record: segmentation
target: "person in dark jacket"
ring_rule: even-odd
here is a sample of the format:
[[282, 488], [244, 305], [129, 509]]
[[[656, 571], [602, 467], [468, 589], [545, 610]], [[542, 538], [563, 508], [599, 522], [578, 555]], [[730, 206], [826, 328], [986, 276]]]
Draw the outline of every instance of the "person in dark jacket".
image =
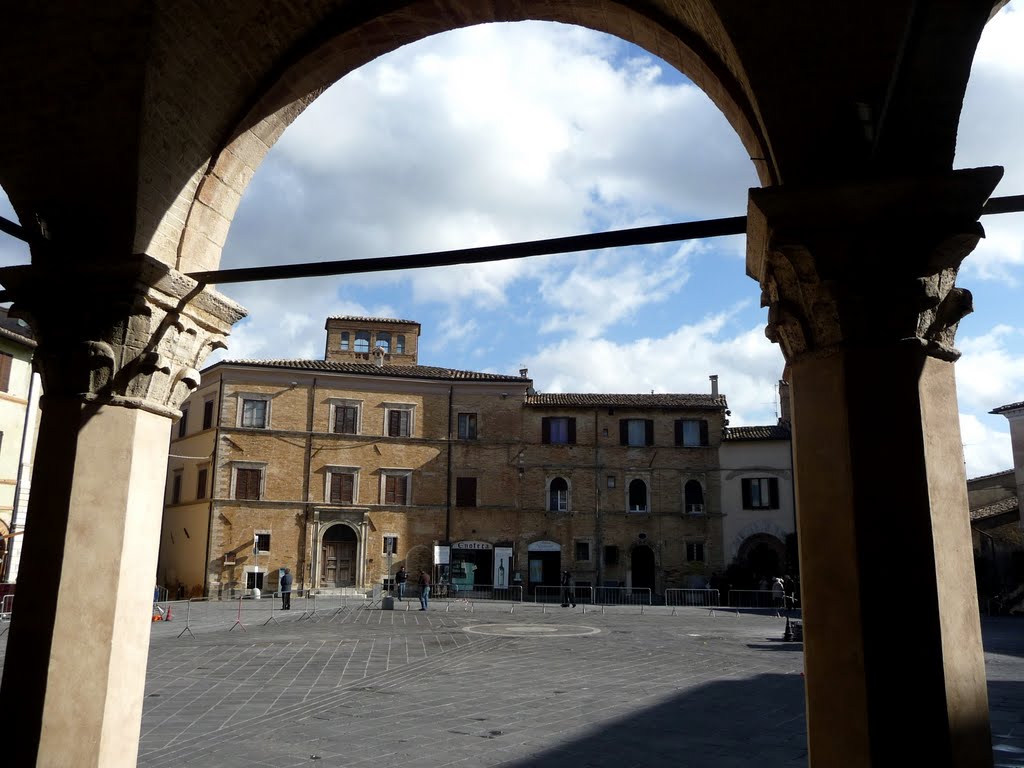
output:
[[282, 600], [282, 610], [290, 610], [290, 595], [292, 588], [293, 578], [289, 568], [285, 568], [280, 579], [280, 588]]
[[421, 592], [420, 597], [421, 606], [420, 610], [424, 611], [428, 609], [431, 580], [426, 571], [420, 571], [419, 584]]
[[395, 579], [397, 585], [398, 597], [399, 601], [402, 601], [404, 597], [407, 579], [407, 572], [404, 565], [402, 565], [397, 572]]
[[570, 571], [566, 570], [562, 573], [561, 583], [562, 589], [562, 607], [568, 607], [571, 602], [572, 607], [576, 607], [574, 591], [572, 585], [572, 577]]

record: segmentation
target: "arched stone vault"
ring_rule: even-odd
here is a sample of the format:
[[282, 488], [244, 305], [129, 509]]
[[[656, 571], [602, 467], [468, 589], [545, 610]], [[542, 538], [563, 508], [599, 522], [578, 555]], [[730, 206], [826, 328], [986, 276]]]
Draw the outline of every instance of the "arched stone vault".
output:
[[[219, 345], [243, 310], [182, 273], [216, 269], [233, 215], [259, 163], [287, 126], [326, 86], [375, 57], [432, 34], [477, 23], [534, 19], [571, 23], [615, 34], [661, 57], [691, 78], [719, 106], [750, 154], [763, 187], [750, 193], [747, 272], [761, 284], [770, 334], [786, 354], [793, 398], [794, 455], [803, 598], [809, 752], [812, 765], [936, 764], [967, 768], [991, 763], [991, 745], [953, 374], [956, 323], [970, 308], [970, 295], [954, 286], [958, 265], [983, 233], [976, 219], [1002, 173], [999, 168], [951, 171], [960, 109], [981, 28], [1004, 0], [791, 0], [785, 3], [720, 0], [112, 0], [99, 4], [58, 0], [5, 7], [5, 42], [0, 48], [0, 179], [23, 226], [33, 236], [32, 265], [0, 272], [17, 310], [34, 317], [46, 387], [19, 589], [20, 607], [11, 628], [2, 694], [20, 695], [7, 724], [22, 736], [22, 765], [58, 765], [70, 754], [83, 765], [134, 765], [141, 713], [152, 583], [170, 422], [209, 350]], [[901, 540], [912, 605], [876, 599], [889, 587], [880, 569], [891, 535]], [[898, 464], [904, 480], [881, 500], [867, 489]], [[930, 738], [907, 744], [900, 723], [913, 708]], [[83, 636], [76, 625], [79, 609], [88, 602], [97, 631]], [[893, 648], [894, 634], [913, 654]]]

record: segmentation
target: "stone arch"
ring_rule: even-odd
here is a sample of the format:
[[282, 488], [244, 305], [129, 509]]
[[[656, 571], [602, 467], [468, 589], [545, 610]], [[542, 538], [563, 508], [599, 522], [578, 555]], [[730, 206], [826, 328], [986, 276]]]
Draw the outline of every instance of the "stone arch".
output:
[[768, 577], [783, 574], [788, 568], [785, 543], [770, 533], [757, 533], [746, 538], [741, 544], [737, 552], [737, 559], [746, 562], [753, 572], [758, 576]]
[[430, 548], [426, 545], [421, 544], [413, 547], [406, 552], [404, 563], [411, 582], [415, 583], [421, 570], [425, 570], [430, 574], [432, 566], [432, 556]]
[[176, 202], [139, 203], [144, 210], [172, 207], [188, 211], [182, 218], [165, 216], [159, 221], [141, 215], [135, 250], [150, 252], [173, 245], [174, 253], [161, 258], [184, 272], [216, 268], [232, 220], [245, 189], [265, 156], [290, 124], [330, 85], [373, 59], [427, 37], [459, 28], [486, 23], [532, 20], [572, 24], [607, 33], [636, 44], [682, 72], [713, 101], [733, 127], [752, 160], [762, 184], [769, 185], [779, 181], [742, 66], [717, 11], [709, 7], [691, 8], [677, 18], [642, 12], [612, 0], [589, 0], [571, 5], [527, 0], [506, 7], [505, 3], [465, 3], [457, 12], [439, 0], [419, 0], [401, 8], [358, 16], [340, 11], [319, 19], [310, 15], [297, 23], [306, 25], [274, 61], [266, 61], [262, 79], [253, 84], [233, 117], [226, 112], [230, 104], [221, 105], [222, 136], [207, 136], [208, 155], [195, 158], [198, 170], [176, 193]]

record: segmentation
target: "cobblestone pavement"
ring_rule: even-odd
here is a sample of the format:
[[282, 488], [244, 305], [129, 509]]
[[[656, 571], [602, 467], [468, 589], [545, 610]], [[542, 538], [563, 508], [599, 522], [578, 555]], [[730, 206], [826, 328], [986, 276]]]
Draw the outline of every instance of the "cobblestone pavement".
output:
[[[323, 600], [315, 614], [301, 606], [270, 619], [269, 601], [197, 605], [186, 632], [183, 613], [153, 625], [139, 763], [148, 768], [185, 765], [238, 767], [343, 766], [574, 768], [684, 766], [688, 768], [786, 767], [807, 765], [801, 644], [781, 641], [784, 621], [772, 615], [709, 614], [707, 610], [623, 607], [605, 611], [519, 605], [510, 613], [510, 604], [434, 604], [430, 611], [406, 610], [385, 611]], [[1024, 619], [986, 619], [983, 625], [996, 766], [1024, 766]]]

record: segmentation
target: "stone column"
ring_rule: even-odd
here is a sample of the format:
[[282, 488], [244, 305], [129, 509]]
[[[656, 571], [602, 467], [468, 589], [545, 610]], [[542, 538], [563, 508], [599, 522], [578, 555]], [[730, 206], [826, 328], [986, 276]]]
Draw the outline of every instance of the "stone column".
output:
[[953, 364], [959, 354], [952, 346], [958, 321], [971, 310], [971, 294], [954, 286], [959, 264], [984, 234], [976, 219], [1003, 172], [998, 167], [953, 172], [939, 177], [812, 189], [769, 188], [750, 191], [747, 272], [762, 284], [762, 304], [770, 308], [766, 335], [781, 346], [787, 359], [793, 399], [794, 458], [803, 614], [809, 756], [811, 766], [991, 766], [992, 747]]
[[48, 270], [38, 266], [0, 269], [0, 281], [14, 298], [14, 312], [29, 319], [40, 343], [37, 351], [44, 387], [33, 489], [29, 504], [17, 602], [10, 631], [0, 697], [7, 703], [5, 726], [16, 737], [13, 766], [121, 768], [136, 765], [170, 430], [179, 405], [199, 383], [198, 367], [244, 314], [242, 308], [155, 260], [140, 255], [104, 271]]

